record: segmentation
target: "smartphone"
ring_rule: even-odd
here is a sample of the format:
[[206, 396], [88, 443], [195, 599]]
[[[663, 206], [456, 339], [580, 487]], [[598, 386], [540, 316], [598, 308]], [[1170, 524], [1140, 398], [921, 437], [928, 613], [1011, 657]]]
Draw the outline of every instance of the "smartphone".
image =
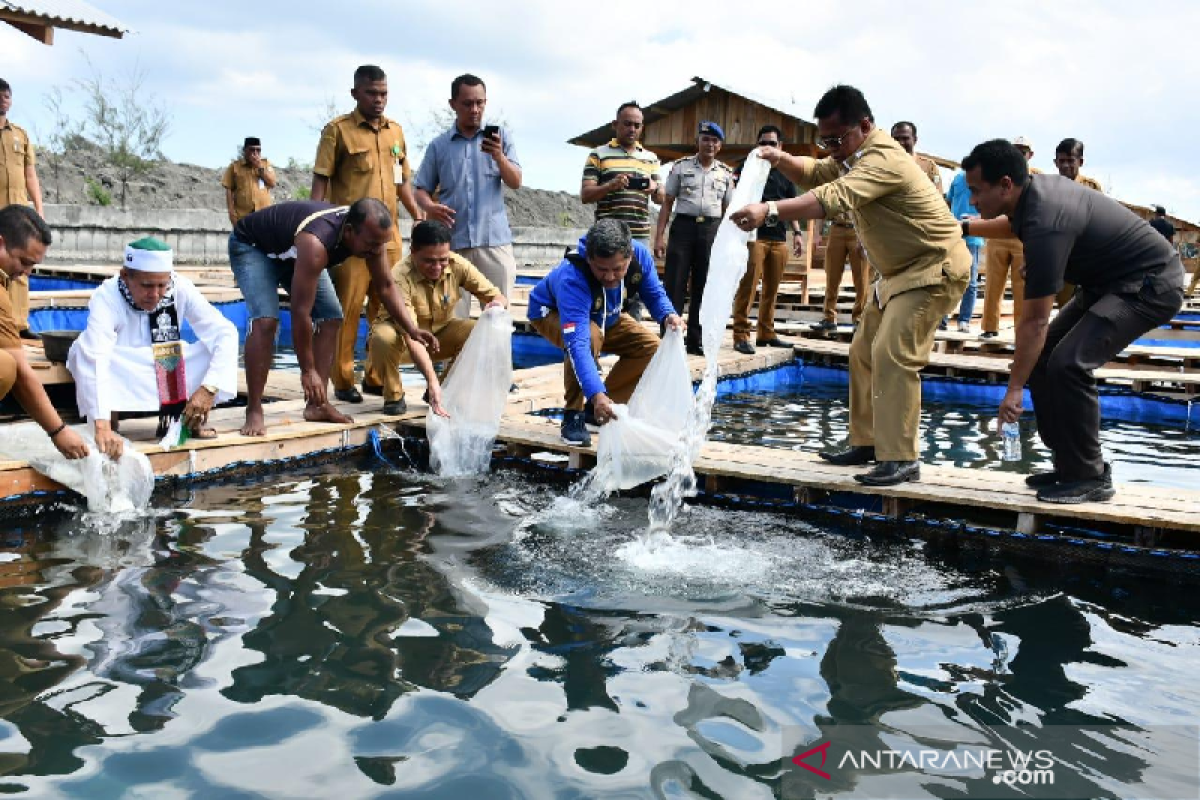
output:
[[483, 128], [483, 139], [486, 140], [497, 136], [500, 130], [498, 125], [488, 125]]
[[649, 176], [642, 174], [629, 174], [628, 189], [638, 191], [647, 190], [650, 186], [650, 180]]

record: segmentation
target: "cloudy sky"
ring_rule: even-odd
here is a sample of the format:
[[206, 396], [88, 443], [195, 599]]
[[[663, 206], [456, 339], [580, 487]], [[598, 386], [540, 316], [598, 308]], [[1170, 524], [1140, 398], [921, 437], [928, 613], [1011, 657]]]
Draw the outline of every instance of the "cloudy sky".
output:
[[1143, 4], [1106, 0], [990, 3], [932, 2], [718, 3], [698, 0], [682, 3], [609, 0], [593, 8], [560, 0], [510, 0], [504, 3], [413, 3], [406, 0], [187, 2], [155, 0], [91, 0], [137, 32], [119, 41], [59, 31], [54, 48], [42, 46], [8, 26], [0, 26], [0, 74], [15, 86], [13, 120], [37, 133], [48, 131], [44, 93], [87, 74], [88, 60], [109, 75], [121, 76], [138, 64], [149, 70], [147, 89], [172, 109], [174, 124], [163, 150], [170, 159], [218, 167], [228, 162], [244, 135], [258, 135], [273, 162], [313, 161], [319, 120], [330, 99], [347, 112], [352, 72], [359, 63], [378, 63], [389, 73], [389, 111], [418, 142], [447, 98], [452, 77], [468, 70], [488, 81], [490, 107], [512, 126], [528, 186], [577, 192], [585, 152], [565, 140], [612, 118], [614, 107], [628, 98], [648, 103], [686, 87], [693, 75], [791, 107], [806, 119], [823, 89], [838, 81], [862, 87], [881, 123], [910, 118], [920, 125], [920, 149], [957, 159], [986, 137], [1027, 135], [1035, 143], [1035, 164], [1051, 171], [1054, 145], [1068, 135], [1087, 143], [1085, 171], [1122, 199], [1142, 204], [1164, 203], [1172, 213], [1200, 222], [1200, 159], [1194, 145], [1200, 114], [1194, 91], [1200, 83], [1200, 60], [1191, 49], [1200, 24], [1200, 3], [1182, 0]]

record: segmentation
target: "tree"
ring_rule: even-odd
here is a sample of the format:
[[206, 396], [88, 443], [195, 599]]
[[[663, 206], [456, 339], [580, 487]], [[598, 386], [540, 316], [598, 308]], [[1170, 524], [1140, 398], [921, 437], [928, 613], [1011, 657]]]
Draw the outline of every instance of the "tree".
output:
[[122, 208], [126, 208], [127, 186], [131, 179], [149, 172], [162, 157], [161, 144], [170, 127], [171, 114], [167, 106], [144, 89], [149, 72], [136, 64], [124, 78], [117, 80], [103, 74], [88, 62], [92, 75], [76, 83], [84, 94], [87, 137], [99, 145], [106, 160], [115, 170], [121, 187], [120, 200]]
[[71, 118], [66, 109], [66, 92], [61, 86], [53, 86], [44, 99], [44, 104], [51, 116], [50, 132], [43, 136], [39, 134], [40, 153], [42, 160], [48, 164], [52, 178], [56, 203], [62, 203], [60, 183], [61, 171], [66, 159], [68, 151], [79, 144], [82, 132], [82, 123]]

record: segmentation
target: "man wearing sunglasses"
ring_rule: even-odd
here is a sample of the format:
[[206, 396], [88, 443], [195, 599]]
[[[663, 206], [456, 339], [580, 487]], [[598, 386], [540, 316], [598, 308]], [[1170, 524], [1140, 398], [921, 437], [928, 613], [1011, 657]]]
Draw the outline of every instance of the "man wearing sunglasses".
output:
[[[783, 223], [759, 228], [755, 239], [748, 243], [749, 255], [748, 267], [735, 296], [733, 322], [734, 350], [744, 354], [755, 354], [755, 346], [749, 342], [751, 330], [749, 316], [759, 278], [762, 282], [757, 324], [756, 342], [757, 346], [790, 347], [794, 345], [779, 338], [773, 324], [778, 291], [790, 254], [801, 255], [803, 245], [799, 222], [790, 223], [792, 243], [789, 250], [787, 228]], [[777, 169], [772, 168], [769, 173], [763, 194], [764, 200], [782, 200], [796, 197], [796, 186]], [[780, 147], [782, 132], [776, 125], [764, 125], [758, 133], [757, 144], [761, 147]], [[735, 179], [740, 178], [741, 170], [741, 165], [735, 172]]]
[[833, 464], [851, 466], [875, 463], [875, 468], [854, 478], [865, 485], [886, 486], [919, 479], [918, 438], [921, 391], [919, 370], [927, 363], [939, 321], [958, 303], [969, 280], [971, 258], [962, 237], [963, 232], [930, 179], [896, 141], [875, 126], [871, 109], [859, 90], [842, 84], [827, 91], [815, 108], [819, 144], [830, 154], [822, 159], [791, 156], [773, 148], [763, 148], [760, 154], [807, 192], [793, 200], [752, 204], [733, 213], [732, 220], [745, 231], [777, 220], [820, 219], [848, 211], [873, 269], [879, 274], [850, 349], [850, 434], [848, 447], [821, 451], [820, 456]]

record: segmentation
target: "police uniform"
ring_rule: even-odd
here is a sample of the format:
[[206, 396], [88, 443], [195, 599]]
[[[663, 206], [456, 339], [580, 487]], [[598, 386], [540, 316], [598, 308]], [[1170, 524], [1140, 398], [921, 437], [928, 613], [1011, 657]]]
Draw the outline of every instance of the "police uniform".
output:
[[846, 214], [839, 214], [832, 220], [825, 241], [824, 269], [826, 277], [826, 285], [823, 309], [824, 322], [836, 323], [838, 295], [848, 256], [855, 296], [851, 321], [858, 323], [865, 306], [868, 288], [870, 284], [870, 267], [863, 255], [862, 249], [852, 223]]
[[[35, 151], [25, 130], [7, 120], [0, 130], [0, 208], [11, 204], [30, 205], [31, 201], [26, 182], [26, 169], [34, 167], [36, 162]], [[13, 317], [18, 330], [28, 330], [29, 296], [29, 284], [26, 275], [8, 281], [7, 292], [11, 300]]]
[[881, 278], [873, 285], [850, 351], [850, 445], [874, 447], [877, 461], [912, 461], [917, 459], [921, 393], [920, 369], [927, 363], [938, 324], [958, 303], [969, 281], [971, 259], [959, 227], [940, 193], [913, 159], [886, 133], [876, 128], [866, 137], [860, 149], [841, 164], [830, 156], [820, 160], [800, 158], [796, 183], [803, 189], [810, 189], [828, 217], [847, 213], [861, 239], [868, 262]]
[[[232, 162], [227, 168], [221, 180], [221, 185], [232, 193], [234, 210], [234, 224], [250, 214], [268, 207], [272, 204], [270, 189], [258, 173], [258, 168], [249, 164], [243, 157]], [[275, 173], [269, 161], [265, 158], [260, 161], [267, 175], [274, 181]]]
[[[666, 180], [665, 193], [674, 198], [674, 214], [667, 243], [665, 287], [672, 306], [682, 310], [685, 298], [690, 297], [688, 307], [687, 344], [689, 348], [699, 348], [702, 341], [699, 310], [708, 273], [711, 248], [734, 186], [733, 171], [717, 158], [707, 169], [701, 164], [698, 154], [675, 162]], [[724, 139], [723, 130], [715, 123], [702, 121], [697, 135], [709, 135]]]
[[[452, 252], [449, 263], [437, 280], [431, 281], [412, 263], [412, 255], [408, 256], [393, 268], [392, 276], [404, 296], [407, 309], [419, 328], [432, 332], [439, 342], [439, 351], [432, 357], [439, 361], [455, 359], [475, 326], [475, 320], [455, 317], [455, 307], [461, 298], [468, 295], [476, 297], [482, 308], [501, 295], [501, 291], [464, 257]], [[411, 363], [406, 341], [400, 327], [384, 309], [376, 319], [371, 329], [368, 356], [373, 371], [382, 377], [384, 401], [391, 402], [403, 399], [404, 393], [398, 370], [401, 363]]]
[[[349, 204], [366, 197], [376, 198], [385, 203], [393, 219], [393, 240], [387, 246], [389, 263], [400, 261], [402, 248], [398, 223], [398, 187], [412, 178], [403, 131], [398, 123], [383, 115], [374, 126], [356, 109], [351, 113], [334, 118], [322, 131], [313, 172], [330, 180], [326, 200], [336, 205]], [[368, 319], [375, 319], [381, 305], [363, 258], [350, 258], [329, 271], [342, 306], [344, 317], [338, 339], [331, 376], [335, 389], [345, 391], [353, 388], [354, 351], [364, 298], [368, 299], [367, 311]], [[379, 381], [369, 368], [363, 382], [378, 385]]]
[[12, 280], [4, 271], [0, 269], [0, 399], [5, 398], [15, 385], [18, 373], [18, 362], [8, 351], [21, 348], [22, 344], [19, 335], [19, 329], [10, 300], [8, 290]]

